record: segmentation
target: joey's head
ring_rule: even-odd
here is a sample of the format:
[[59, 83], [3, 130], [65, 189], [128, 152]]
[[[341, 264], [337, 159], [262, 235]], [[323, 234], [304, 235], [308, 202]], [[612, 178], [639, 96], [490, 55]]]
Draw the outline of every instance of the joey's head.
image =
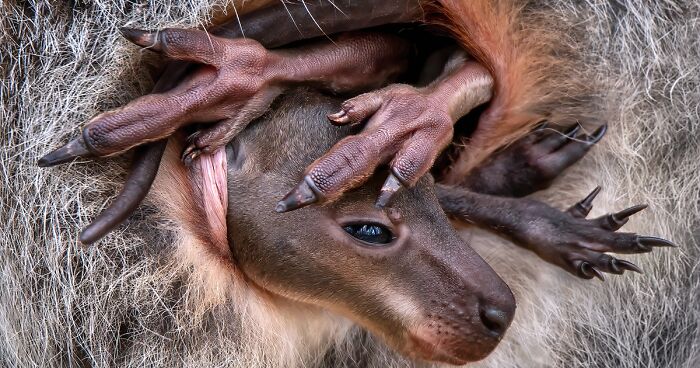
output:
[[459, 237], [444, 214], [433, 191], [432, 177], [423, 177], [415, 187], [401, 192], [394, 197], [391, 207], [380, 209], [373, 205], [387, 172], [381, 170], [362, 187], [331, 203], [316, 205], [285, 213], [275, 212], [276, 202], [298, 182], [305, 167], [351, 131], [327, 123], [326, 115], [337, 106], [337, 101], [308, 90], [297, 90], [274, 105], [272, 112], [257, 121], [227, 147], [229, 207], [227, 218], [229, 244], [237, 266], [255, 286], [279, 296], [323, 307], [348, 317], [384, 339], [390, 345], [412, 358], [458, 364], [483, 358], [495, 348], [512, 320], [516, 304], [511, 291], [487, 263]]

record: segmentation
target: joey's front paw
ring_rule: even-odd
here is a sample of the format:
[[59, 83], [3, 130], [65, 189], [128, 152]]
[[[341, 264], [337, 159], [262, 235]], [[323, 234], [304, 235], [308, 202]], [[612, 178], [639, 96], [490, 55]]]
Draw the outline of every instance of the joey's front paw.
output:
[[496, 152], [484, 162], [470, 171], [463, 183], [468, 189], [478, 193], [509, 197], [522, 197], [549, 187], [555, 178], [585, 155], [593, 145], [600, 141], [607, 131], [607, 124], [602, 125], [590, 134], [578, 134], [582, 128], [578, 123], [561, 133], [544, 124], [539, 128], [510, 145]]
[[279, 212], [294, 210], [319, 200], [336, 198], [346, 191], [365, 181], [379, 165], [388, 161], [391, 173], [384, 185], [377, 201], [378, 206], [386, 206], [394, 193], [403, 186], [411, 187], [428, 171], [443, 148], [452, 140], [454, 120], [460, 113], [487, 102], [491, 95], [492, 80], [486, 69], [473, 62], [468, 62], [451, 76], [458, 79], [462, 85], [448, 78], [422, 88], [401, 84], [394, 84], [379, 90], [360, 95], [344, 102], [339, 112], [327, 116], [333, 124], [339, 125], [367, 123], [362, 132], [342, 139], [327, 153], [309, 166], [301, 183], [280, 201], [277, 208]]
[[646, 205], [634, 206], [618, 212], [593, 219], [585, 219], [592, 207], [592, 201], [601, 189], [597, 187], [591, 194], [564, 212], [537, 201], [521, 200], [522, 222], [510, 236], [517, 242], [538, 254], [542, 258], [577, 276], [588, 279], [595, 277], [604, 280], [603, 273], [621, 274], [626, 270], [641, 272], [639, 268], [630, 262], [610, 256], [606, 252], [633, 254], [651, 252], [654, 247], [676, 247], [669, 241], [658, 237], [642, 236], [633, 233], [615, 232], [627, 222], [630, 216], [646, 208]]
[[43, 167], [65, 162], [79, 156], [107, 156], [120, 153], [138, 145], [168, 137], [178, 129], [189, 124], [200, 123], [212, 124], [200, 131], [190, 148], [190, 154], [200, 151], [209, 152], [223, 145], [240, 131], [252, 120], [263, 113], [277, 94], [275, 88], [270, 85], [271, 76], [266, 69], [269, 53], [264, 47], [255, 41], [247, 39], [223, 39], [199, 30], [167, 29], [156, 32], [149, 32], [133, 29], [122, 29], [125, 38], [142, 47], [162, 54], [168, 58], [193, 62], [200, 65], [168, 92], [151, 94], [135, 99], [123, 107], [97, 115], [87, 123], [81, 136], [42, 158], [39, 163]]
[[[319, 199], [333, 198], [370, 176], [376, 167], [386, 159], [394, 157], [390, 164], [392, 173], [383, 190], [391, 188], [391, 195], [403, 185], [411, 186], [429, 169], [438, 153], [449, 143], [453, 132], [453, 122], [445, 109], [431, 101], [426, 93], [409, 85], [395, 84], [381, 90], [360, 95], [343, 103], [341, 112], [327, 116], [335, 125], [358, 124], [369, 119], [363, 131], [356, 135], [346, 137], [339, 142], [324, 156], [312, 163], [301, 185], [283, 199], [278, 207], [278, 211], [292, 210], [308, 203], [305, 199], [315, 201]], [[311, 187], [315, 195], [311, 196], [301, 196], [297, 194], [308, 190], [306, 186]], [[378, 201], [378, 205], [385, 205], [390, 196], [382, 196]]]

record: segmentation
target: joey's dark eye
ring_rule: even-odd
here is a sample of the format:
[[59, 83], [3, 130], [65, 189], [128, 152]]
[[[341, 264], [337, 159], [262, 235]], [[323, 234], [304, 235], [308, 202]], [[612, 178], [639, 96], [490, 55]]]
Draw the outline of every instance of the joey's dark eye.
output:
[[394, 237], [390, 230], [381, 225], [375, 224], [354, 224], [342, 227], [345, 231], [357, 239], [370, 244], [383, 245], [390, 243], [394, 238]]

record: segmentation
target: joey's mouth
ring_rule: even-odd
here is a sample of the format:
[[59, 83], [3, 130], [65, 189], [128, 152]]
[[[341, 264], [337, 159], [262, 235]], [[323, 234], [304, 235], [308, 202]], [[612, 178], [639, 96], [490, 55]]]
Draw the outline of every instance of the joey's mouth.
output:
[[430, 331], [427, 329], [419, 329], [410, 333], [404, 351], [413, 358], [425, 361], [438, 362], [454, 365], [462, 365], [472, 362], [478, 361], [488, 356], [499, 343], [499, 339], [488, 337], [480, 338], [473, 342], [460, 339], [456, 340], [447, 333], [443, 332], [442, 335], [436, 335], [434, 331]]

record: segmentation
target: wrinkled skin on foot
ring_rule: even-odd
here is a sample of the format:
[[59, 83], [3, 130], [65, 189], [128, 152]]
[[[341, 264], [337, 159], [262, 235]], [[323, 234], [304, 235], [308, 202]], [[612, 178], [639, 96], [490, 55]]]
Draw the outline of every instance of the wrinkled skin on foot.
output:
[[541, 202], [525, 198], [504, 198], [470, 192], [463, 189], [438, 185], [438, 193], [441, 205], [446, 212], [453, 217], [483, 227], [510, 239], [515, 243], [534, 252], [544, 260], [558, 266], [576, 276], [588, 279], [595, 277], [604, 279], [603, 273], [621, 274], [626, 270], [641, 272], [637, 266], [629, 262], [612, 257], [605, 252], [630, 254], [651, 252], [654, 247], [674, 247], [673, 243], [660, 238], [616, 231], [627, 222], [630, 216], [644, 209], [646, 205], [633, 206], [619, 212], [592, 219], [585, 219], [592, 206], [592, 201], [601, 189], [597, 188], [591, 194], [566, 211], [561, 211]]
[[602, 139], [607, 130], [607, 124], [602, 125], [590, 134], [578, 134], [582, 128], [579, 124], [575, 124], [563, 132], [551, 128], [545, 123], [531, 133], [510, 145], [496, 152], [484, 162], [470, 171], [462, 186], [478, 193], [509, 197], [522, 197], [544, 189], [548, 188], [559, 174], [582, 158], [593, 146]]
[[140, 97], [121, 108], [97, 115], [86, 124], [81, 137], [45, 156], [39, 163], [43, 167], [67, 161], [77, 156], [107, 156], [123, 152], [133, 147], [168, 137], [184, 126], [200, 123], [209, 125], [200, 129], [190, 137], [190, 144], [182, 156], [187, 160], [192, 159], [202, 152], [209, 153], [226, 144], [252, 121], [267, 111], [273, 100], [289, 86], [304, 83], [335, 92], [344, 92], [376, 88], [398, 75], [405, 67], [409, 48], [405, 41], [395, 36], [371, 33], [356, 33], [339, 36], [335, 44], [328, 42], [290, 50], [270, 51], [254, 40], [220, 38], [199, 30], [167, 29], [157, 32], [123, 29], [124, 36], [137, 45], [158, 52], [171, 59], [193, 62], [199, 65], [171, 90]]
[[452, 70], [446, 71], [443, 76], [427, 87], [421, 88], [400, 84], [391, 85], [379, 90], [360, 95], [344, 102], [339, 112], [328, 116], [332, 123], [339, 125], [366, 123], [362, 132], [356, 135], [347, 137], [339, 142], [325, 155], [310, 165], [299, 185], [289, 193], [277, 206], [278, 213], [293, 210], [317, 201], [336, 199], [346, 191], [357, 186], [366, 180], [380, 164], [389, 162], [391, 172], [382, 189], [376, 205], [383, 206], [388, 204], [392, 196], [402, 186], [411, 187], [430, 169], [438, 155], [452, 139], [454, 122], [475, 107], [487, 102], [491, 97], [493, 81], [487, 71], [478, 63], [467, 61]]
[[[167, 137], [186, 124], [218, 122], [228, 127], [228, 132], [216, 129], [217, 125], [201, 132], [193, 142], [206, 150], [208, 146], [221, 144], [227, 135], [234, 134], [251, 119], [263, 113], [276, 94], [269, 92], [269, 83], [272, 77], [267, 70], [269, 62], [267, 50], [254, 41], [245, 39], [226, 40], [211, 36], [199, 30], [169, 29], [154, 33], [123, 29], [126, 38], [138, 45], [160, 53], [172, 59], [189, 61], [201, 64], [174, 88], [164, 93], [151, 94], [138, 98], [121, 108], [99, 114], [88, 121], [79, 140], [85, 150], [79, 155], [106, 156], [117, 154], [139, 145]], [[73, 157], [59, 157], [60, 149], [43, 158], [41, 164], [54, 165]]]
[[[182, 156], [186, 163], [202, 153], [211, 153], [231, 140], [253, 120], [263, 114], [287, 86], [307, 83], [336, 93], [376, 89], [405, 70], [410, 49], [405, 41], [390, 35], [360, 33], [340, 36], [336, 43], [324, 43], [290, 50], [270, 51], [255, 41], [247, 39], [223, 39], [198, 30], [168, 29], [157, 32], [123, 29], [124, 36], [137, 45], [160, 53], [169, 58], [197, 63], [198, 67], [174, 88], [166, 92], [143, 96], [121, 108], [100, 114], [87, 123], [81, 136], [42, 158], [38, 165], [49, 166], [68, 161], [78, 156], [109, 156], [149, 142], [162, 140], [183, 127], [194, 124], [210, 124], [191, 135]], [[390, 160], [391, 173], [377, 203], [385, 206], [401, 186], [411, 187], [429, 170], [440, 151], [450, 142], [454, 122], [475, 107], [487, 102], [491, 98], [493, 81], [485, 67], [458, 56], [449, 64], [441, 77], [427, 87], [419, 88], [398, 84], [360, 95], [345, 102], [340, 112], [328, 117], [337, 125], [367, 123], [364, 132], [340, 142], [308, 168], [302, 182], [277, 205], [277, 212], [285, 212], [319, 201], [336, 199], [346, 191], [366, 181], [378, 166]]]

